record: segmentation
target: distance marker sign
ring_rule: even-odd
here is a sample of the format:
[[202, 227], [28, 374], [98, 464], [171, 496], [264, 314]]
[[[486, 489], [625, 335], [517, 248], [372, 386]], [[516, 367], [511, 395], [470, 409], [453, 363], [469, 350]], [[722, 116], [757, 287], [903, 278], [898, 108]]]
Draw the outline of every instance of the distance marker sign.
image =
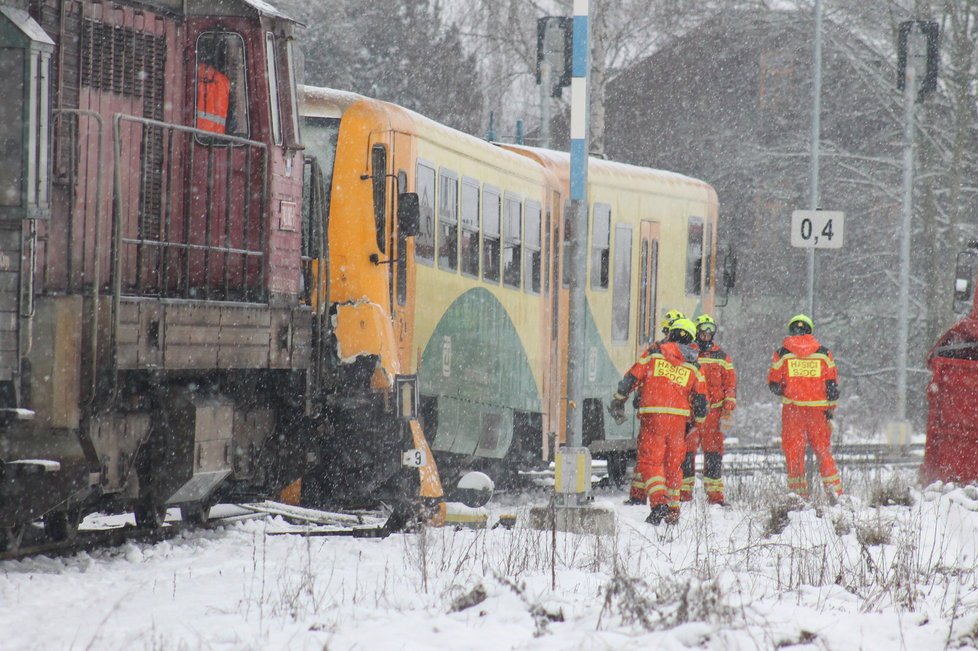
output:
[[837, 249], [843, 247], [844, 221], [845, 213], [840, 211], [825, 211], [797, 210], [792, 213], [791, 232], [790, 242], [792, 247], [803, 248], [822, 248]]

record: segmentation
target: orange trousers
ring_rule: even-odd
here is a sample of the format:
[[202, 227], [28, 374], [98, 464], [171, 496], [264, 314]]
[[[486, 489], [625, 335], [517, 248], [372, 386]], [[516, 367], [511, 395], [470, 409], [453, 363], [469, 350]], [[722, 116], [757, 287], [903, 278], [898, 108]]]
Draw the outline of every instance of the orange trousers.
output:
[[685, 439], [686, 454], [682, 465], [683, 476], [681, 488], [681, 501], [691, 501], [695, 484], [695, 457], [698, 450], [702, 447], [705, 463], [703, 482], [709, 503], [724, 503], [724, 492], [722, 474], [722, 457], [724, 450], [724, 435], [720, 426], [723, 409], [710, 409], [705, 421], [694, 426]]
[[672, 414], [640, 414], [640, 429], [637, 442], [637, 460], [635, 468], [636, 474], [641, 477], [645, 493], [651, 507], [667, 504], [673, 509], [679, 509], [679, 495], [682, 478], [681, 466], [685, 451], [686, 417]]
[[820, 467], [820, 473], [825, 490], [831, 494], [837, 496], [842, 494], [841, 480], [830, 447], [831, 428], [823, 409], [786, 404], [782, 408], [782, 446], [785, 456], [789, 490], [807, 498], [809, 492], [805, 474], [805, 454], [807, 446], [810, 443]]

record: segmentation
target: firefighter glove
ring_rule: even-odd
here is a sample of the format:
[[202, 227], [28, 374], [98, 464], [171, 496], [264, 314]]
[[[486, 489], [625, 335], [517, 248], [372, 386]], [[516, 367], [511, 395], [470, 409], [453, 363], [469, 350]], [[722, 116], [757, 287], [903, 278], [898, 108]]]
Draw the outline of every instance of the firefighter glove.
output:
[[622, 425], [627, 419], [625, 413], [625, 398], [617, 394], [612, 399], [608, 406], [609, 413], [618, 425]]
[[831, 421], [834, 417], [834, 412], [831, 410], [826, 410], [825, 412], [825, 416], [827, 420]]

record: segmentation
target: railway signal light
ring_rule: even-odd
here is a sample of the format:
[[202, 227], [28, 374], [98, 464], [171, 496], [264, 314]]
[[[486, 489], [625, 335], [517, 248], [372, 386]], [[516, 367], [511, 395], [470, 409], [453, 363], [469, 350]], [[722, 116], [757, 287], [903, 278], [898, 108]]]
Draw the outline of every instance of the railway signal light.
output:
[[898, 39], [898, 75], [897, 86], [899, 90], [904, 90], [906, 86], [908, 58], [915, 69], [915, 78], [918, 84], [918, 101], [936, 90], [937, 84], [939, 57], [939, 23], [928, 21], [905, 21], [900, 25]]

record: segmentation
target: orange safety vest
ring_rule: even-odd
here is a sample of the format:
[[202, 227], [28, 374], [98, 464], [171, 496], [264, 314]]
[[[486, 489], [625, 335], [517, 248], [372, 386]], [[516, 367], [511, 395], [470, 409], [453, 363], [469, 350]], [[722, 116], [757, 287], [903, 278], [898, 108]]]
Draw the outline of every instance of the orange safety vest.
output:
[[707, 384], [707, 396], [711, 409], [725, 408], [729, 410], [734, 408], [736, 404], [736, 373], [730, 356], [717, 346], [712, 344], [708, 350], [700, 350], [698, 362]]
[[821, 345], [813, 335], [807, 334], [787, 337], [783, 343], [783, 347], [774, 353], [767, 382], [782, 385], [782, 403], [825, 410], [833, 409], [836, 405], [835, 401], [828, 398], [826, 381], [837, 381], [838, 377], [836, 365], [830, 351]]
[[669, 414], [682, 416], [688, 419], [692, 414], [691, 404], [693, 394], [706, 395], [707, 390], [705, 380], [698, 366], [685, 360], [677, 344], [669, 343], [652, 345], [627, 373], [636, 379], [640, 394], [638, 414]]
[[228, 115], [230, 92], [230, 83], [228, 77], [209, 64], [198, 64], [196, 128], [220, 134], [226, 133], [226, 123]]

